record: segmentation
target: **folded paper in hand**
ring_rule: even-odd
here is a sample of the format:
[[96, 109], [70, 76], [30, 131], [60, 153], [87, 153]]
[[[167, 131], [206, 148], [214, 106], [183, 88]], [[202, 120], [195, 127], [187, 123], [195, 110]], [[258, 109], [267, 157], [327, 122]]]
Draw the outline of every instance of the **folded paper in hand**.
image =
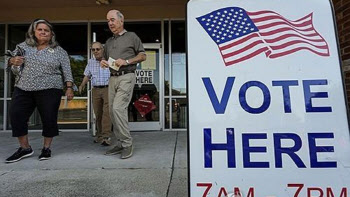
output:
[[115, 63], [115, 59], [114, 59], [110, 57], [109, 56], [108, 63], [109, 67], [117, 71], [119, 70], [119, 68]]

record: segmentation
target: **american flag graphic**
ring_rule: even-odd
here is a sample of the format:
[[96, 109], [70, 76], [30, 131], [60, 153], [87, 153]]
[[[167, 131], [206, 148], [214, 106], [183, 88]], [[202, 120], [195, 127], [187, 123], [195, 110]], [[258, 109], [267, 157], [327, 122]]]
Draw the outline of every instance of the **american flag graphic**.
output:
[[276, 58], [291, 54], [300, 50], [307, 50], [321, 56], [329, 56], [329, 50], [327, 42], [323, 38], [314, 28], [312, 21], [312, 13], [295, 21], [291, 21], [285, 18], [276, 12], [264, 10], [265, 11], [248, 12], [241, 8], [237, 7], [227, 7], [212, 12], [197, 18], [197, 20], [212, 39], [218, 46], [226, 66], [230, 66], [249, 59], [264, 52], [267, 58]]

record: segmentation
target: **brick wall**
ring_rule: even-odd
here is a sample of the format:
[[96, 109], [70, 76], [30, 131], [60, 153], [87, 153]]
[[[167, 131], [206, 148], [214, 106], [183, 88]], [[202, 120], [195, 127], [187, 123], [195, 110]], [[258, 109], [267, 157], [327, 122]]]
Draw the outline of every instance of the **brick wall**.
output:
[[[348, 99], [350, 103], [350, 5], [350, 0], [332, 0], [334, 6], [337, 23], [338, 33], [342, 63], [345, 80], [346, 91]], [[350, 110], [350, 104], [349, 102], [348, 105]]]

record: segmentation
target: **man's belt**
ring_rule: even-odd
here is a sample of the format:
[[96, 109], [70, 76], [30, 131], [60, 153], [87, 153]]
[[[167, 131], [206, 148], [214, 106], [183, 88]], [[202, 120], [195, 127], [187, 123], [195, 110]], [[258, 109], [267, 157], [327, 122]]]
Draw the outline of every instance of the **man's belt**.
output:
[[134, 73], [134, 71], [119, 71], [115, 72], [111, 72], [110, 75], [111, 76], [119, 76], [130, 73]]
[[108, 86], [109, 85], [105, 85], [101, 86], [93, 86], [93, 88], [107, 88]]

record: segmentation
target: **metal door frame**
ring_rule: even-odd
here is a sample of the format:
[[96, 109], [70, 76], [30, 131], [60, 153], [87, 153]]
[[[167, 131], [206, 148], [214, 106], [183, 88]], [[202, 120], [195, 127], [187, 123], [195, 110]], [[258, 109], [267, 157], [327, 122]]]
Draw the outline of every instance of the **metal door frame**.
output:
[[151, 130], [158, 131], [163, 130], [164, 104], [164, 87], [163, 83], [164, 79], [164, 68], [163, 70], [164, 65], [164, 61], [162, 45], [159, 43], [144, 43], [143, 45], [145, 50], [150, 49], [154, 49], [159, 50], [158, 57], [159, 55], [159, 122], [129, 122], [129, 126], [131, 131], [153, 131]]

